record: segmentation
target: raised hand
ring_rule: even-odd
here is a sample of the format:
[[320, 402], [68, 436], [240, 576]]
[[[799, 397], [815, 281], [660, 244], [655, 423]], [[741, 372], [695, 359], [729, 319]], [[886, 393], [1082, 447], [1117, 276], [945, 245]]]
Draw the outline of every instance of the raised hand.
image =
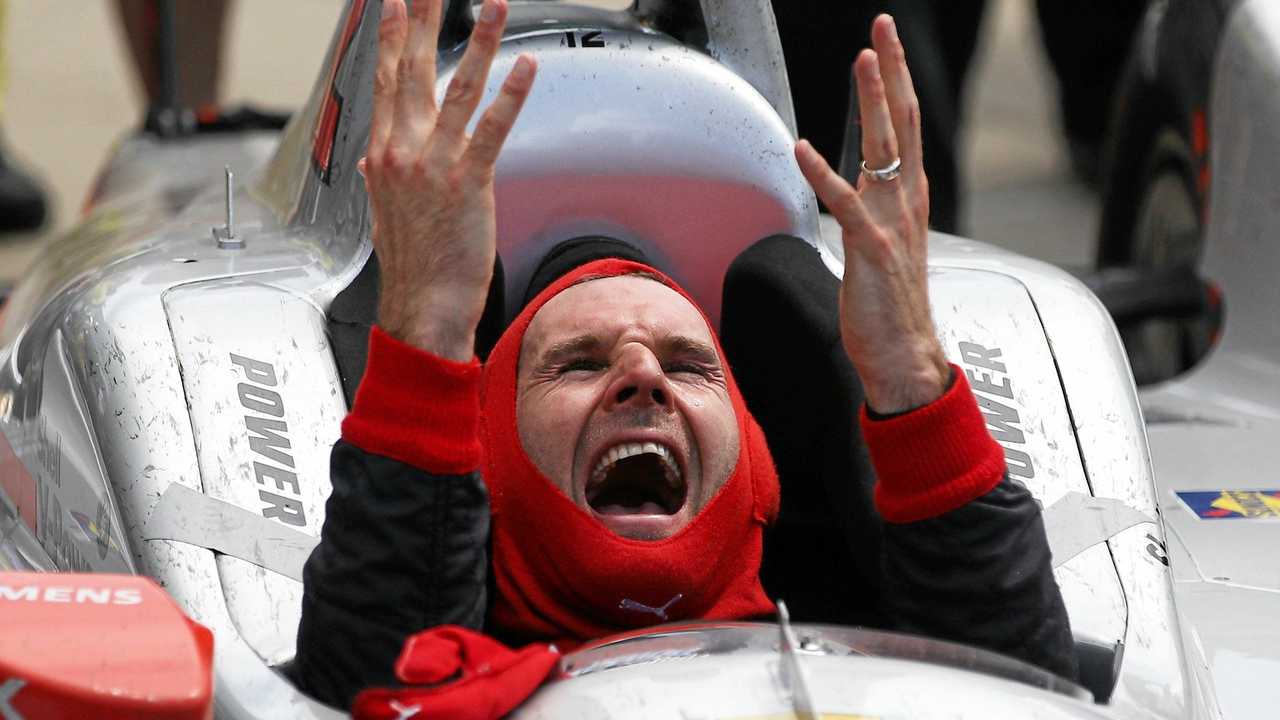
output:
[[507, 17], [507, 0], [484, 0], [468, 46], [438, 108], [436, 104], [436, 59], [443, 0], [416, 0], [410, 14], [403, 0], [383, 0], [369, 144], [362, 165], [373, 215], [373, 241], [382, 272], [378, 324], [395, 338], [444, 357], [465, 362], [473, 356], [474, 332], [483, 310], [496, 254], [494, 170], [498, 154], [530, 91], [537, 70], [533, 58], [521, 54], [492, 104], [482, 115], [471, 137], [465, 130], [479, 104]]
[[893, 413], [925, 405], [943, 395], [949, 376], [949, 368], [934, 327], [928, 299], [927, 270], [928, 185], [923, 167], [919, 105], [893, 19], [881, 14], [872, 25], [872, 49], [864, 50], [854, 62], [862, 129], [862, 149], [865, 170], [887, 169], [900, 159], [900, 174], [863, 172], [856, 189], [838, 175], [807, 141], [798, 142], [795, 153], [801, 170], [842, 227], [845, 268], [840, 294], [842, 343], [863, 382], [869, 407], [881, 413]]

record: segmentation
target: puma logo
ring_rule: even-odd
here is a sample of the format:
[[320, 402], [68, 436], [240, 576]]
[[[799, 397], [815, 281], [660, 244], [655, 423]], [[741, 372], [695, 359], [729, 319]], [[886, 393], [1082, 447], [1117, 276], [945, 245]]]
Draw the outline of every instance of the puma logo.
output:
[[394, 700], [389, 701], [390, 708], [398, 714], [397, 720], [407, 720], [418, 715], [421, 710], [420, 705], [405, 706]]
[[683, 598], [683, 593], [678, 593], [669, 601], [665, 604], [659, 607], [654, 607], [629, 599], [623, 599], [619, 605], [620, 609], [630, 610], [640, 612], [653, 614], [663, 621], [669, 620], [667, 612], [669, 608]]

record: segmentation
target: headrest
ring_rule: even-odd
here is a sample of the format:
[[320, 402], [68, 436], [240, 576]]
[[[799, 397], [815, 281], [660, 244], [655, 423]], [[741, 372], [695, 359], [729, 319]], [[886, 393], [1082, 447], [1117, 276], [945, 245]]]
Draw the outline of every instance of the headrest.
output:
[[[536, 275], [554, 248], [572, 238], [607, 237], [640, 252], [647, 261], [682, 284], [718, 326], [723, 278], [730, 261], [751, 243], [777, 233], [817, 241], [817, 220], [815, 200], [793, 157], [794, 137], [776, 111], [752, 85], [717, 61], [660, 33], [621, 26], [583, 29], [567, 33], [579, 38], [590, 33], [592, 44], [569, 43], [564, 28], [507, 36], [494, 62], [483, 104], [492, 100], [519, 53], [532, 53], [539, 62], [538, 78], [499, 159], [496, 176], [498, 250], [506, 269], [506, 294], [511, 301], [524, 299]], [[459, 58], [456, 52], [442, 57], [438, 89], [446, 88]], [[508, 321], [523, 305], [508, 302]]]

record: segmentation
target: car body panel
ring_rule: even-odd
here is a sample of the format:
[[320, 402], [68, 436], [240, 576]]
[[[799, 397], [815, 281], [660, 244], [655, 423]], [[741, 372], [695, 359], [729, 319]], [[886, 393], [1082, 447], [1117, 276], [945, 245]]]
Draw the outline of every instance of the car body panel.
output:
[[[1044, 432], [1046, 447], [1073, 443], [1093, 497], [1112, 498], [1152, 518], [1152, 522], [1122, 530], [1105, 543], [1124, 594], [1124, 630], [1117, 684], [1109, 703], [1124, 717], [1193, 717], [1181, 666], [1183, 654], [1163, 554], [1163, 532], [1155, 522], [1157, 511], [1144, 427], [1119, 337], [1101, 304], [1081, 284], [1056, 267], [964, 239], [941, 238], [931, 244], [930, 268], [951, 267], [998, 273], [1015, 279], [1024, 287], [1035, 309], [1043, 339], [1054, 364], [1039, 377], [1025, 375], [1017, 380], [1059, 387], [1073, 432], [1055, 434], [1051, 418], [1037, 417], [1039, 410], [1027, 405], [1023, 427], [1029, 438], [1036, 431]], [[1071, 576], [1075, 561], [1057, 569], [1065, 599], [1102, 591], [1108, 586], [1082, 583], [1087, 590], [1068, 590], [1066, 586], [1084, 578]], [[1095, 596], [1090, 604], [1068, 605], [1073, 624], [1085, 629], [1099, 620], [1085, 617], [1080, 610], [1108, 602]], [[1032, 342], [1024, 335], [1005, 338], [999, 347]], [[983, 326], [985, 317], [969, 317], [973, 326]], [[982, 293], [982, 283], [974, 283], [970, 292]], [[939, 332], [946, 338], [949, 329], [939, 321]], [[1111, 640], [1085, 633], [1082, 639]]]
[[561, 662], [562, 677], [546, 685], [512, 716], [518, 719], [545, 718], [584, 720], [625, 717], [716, 718], [810, 717], [838, 719], [911, 718], [1058, 720], [1112, 717], [1105, 710], [1087, 701], [1088, 693], [1065, 682], [1049, 687], [1037, 683], [1036, 671], [1006, 658], [933, 641], [866, 630], [814, 625], [784, 625], [782, 630], [796, 637], [793, 648], [780, 638], [778, 626], [740, 623], [706, 623], [657, 627], [653, 632], [601, 642], [568, 655]]
[[[205, 495], [238, 505], [311, 536], [319, 536], [325, 503], [332, 488], [328, 481], [329, 451], [339, 434], [338, 426], [347, 409], [326, 335], [324, 313], [305, 297], [281, 286], [291, 270], [185, 284], [164, 293], [164, 304], [182, 376]], [[301, 608], [301, 584], [249, 560], [219, 554], [217, 561], [228, 608], [244, 638], [271, 665], [292, 659]]]
[[[653, 31], [595, 31], [591, 48], [567, 39], [584, 31], [527, 31], [505, 41], [504, 51], [494, 62], [482, 106], [492, 100], [519, 53], [528, 52], [539, 58], [538, 88], [527, 101], [498, 162], [496, 186], [498, 245], [505, 271], [510, 316], [515, 313], [537, 263], [555, 243], [574, 236], [603, 235], [618, 238], [641, 248], [695, 297], [714, 322], [718, 320], [722, 277], [731, 260], [752, 241], [778, 233], [811, 238], [817, 235], [815, 200], [792, 157], [792, 132], [755, 88], [708, 56]], [[444, 53], [437, 89], [442, 98], [461, 52]], [[708, 138], [728, 138], [735, 142], [706, 143]], [[681, 122], [668, 122], [674, 112]]]
[[1272, 552], [1280, 540], [1280, 522], [1234, 515], [1210, 519], [1195, 511], [1177, 493], [1269, 490], [1280, 487], [1271, 470], [1280, 460], [1275, 438], [1280, 426], [1280, 335], [1275, 320], [1280, 294], [1274, 275], [1280, 256], [1273, 239], [1280, 217], [1272, 195], [1280, 162], [1280, 139], [1275, 124], [1280, 108], [1274, 89], [1280, 86], [1280, 7], [1264, 0], [1239, 2], [1224, 29], [1212, 78], [1212, 182], [1200, 274], [1224, 289], [1225, 321], [1220, 341], [1201, 364], [1180, 378], [1144, 391], [1142, 401], [1151, 424], [1149, 430], [1165, 524], [1169, 528], [1176, 600], [1191, 642], [1202, 656], [1203, 683], [1212, 693], [1223, 717], [1271, 717], [1278, 699], [1273, 685], [1262, 681], [1277, 670], [1277, 636], [1272, 630], [1280, 619], [1280, 573]]

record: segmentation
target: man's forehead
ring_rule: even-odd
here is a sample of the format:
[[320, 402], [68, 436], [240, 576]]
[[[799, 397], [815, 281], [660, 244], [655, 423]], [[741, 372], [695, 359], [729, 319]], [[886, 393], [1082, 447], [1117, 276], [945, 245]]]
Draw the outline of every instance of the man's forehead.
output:
[[658, 336], [678, 335], [712, 344], [711, 333], [701, 312], [681, 294], [657, 280], [640, 275], [624, 275], [590, 280], [570, 287], [549, 300], [535, 315], [522, 341], [522, 356], [542, 352], [551, 345], [586, 334], [615, 332], [632, 328]]

